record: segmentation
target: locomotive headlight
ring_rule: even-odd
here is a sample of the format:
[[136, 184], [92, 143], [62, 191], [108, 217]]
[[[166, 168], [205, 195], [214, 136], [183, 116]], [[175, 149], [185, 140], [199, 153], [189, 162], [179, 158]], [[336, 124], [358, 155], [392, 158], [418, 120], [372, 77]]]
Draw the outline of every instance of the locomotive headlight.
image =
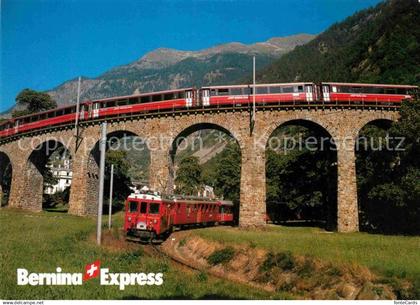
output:
[[128, 221], [131, 222], [131, 217], [128, 217]]
[[156, 218], [155, 220], [154, 218], [153, 223], [155, 223], [156, 225], [157, 221]]

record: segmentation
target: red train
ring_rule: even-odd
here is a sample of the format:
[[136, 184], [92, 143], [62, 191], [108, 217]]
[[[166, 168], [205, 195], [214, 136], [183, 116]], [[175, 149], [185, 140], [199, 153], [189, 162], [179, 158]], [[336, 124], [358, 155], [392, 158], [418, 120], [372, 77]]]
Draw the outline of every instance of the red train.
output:
[[[211, 86], [198, 89], [188, 88], [103, 99], [83, 102], [80, 106], [79, 117], [80, 121], [85, 121], [105, 118], [164, 111], [169, 112], [181, 109], [239, 106], [251, 105], [253, 101], [253, 85], [232, 85], [230, 86]], [[412, 99], [417, 90], [418, 86], [348, 83], [340, 83], [326, 82], [317, 84], [308, 82], [293, 83], [259, 84], [255, 86], [255, 101], [257, 105], [284, 104], [343, 104], [348, 105], [352, 104], [369, 106], [374, 105], [399, 105], [403, 100]], [[76, 120], [76, 106], [74, 105], [12, 119], [0, 124], [0, 138], [8, 137], [16, 134], [29, 132], [53, 126], [64, 125], [70, 125]]]
[[193, 226], [203, 226], [219, 224], [233, 224], [233, 203], [229, 201], [223, 201], [219, 200], [213, 201], [207, 200], [203, 198], [180, 198], [182, 197], [164, 198], [158, 194], [150, 193], [133, 193], [127, 199], [125, 205], [125, 216], [124, 229], [128, 239], [134, 240], [147, 241], [159, 240], [171, 233], [174, 228]]

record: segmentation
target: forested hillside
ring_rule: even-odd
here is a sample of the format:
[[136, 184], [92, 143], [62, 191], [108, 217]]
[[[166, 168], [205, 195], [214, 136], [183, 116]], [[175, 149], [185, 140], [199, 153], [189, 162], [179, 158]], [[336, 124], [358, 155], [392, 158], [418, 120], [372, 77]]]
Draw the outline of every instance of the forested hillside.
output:
[[259, 82], [318, 81], [389, 83], [420, 84], [420, 3], [416, 0], [390, 0], [379, 4], [375, 7], [361, 11], [343, 21], [332, 26], [313, 40], [282, 57], [273, 64], [259, 73], [258, 78]]

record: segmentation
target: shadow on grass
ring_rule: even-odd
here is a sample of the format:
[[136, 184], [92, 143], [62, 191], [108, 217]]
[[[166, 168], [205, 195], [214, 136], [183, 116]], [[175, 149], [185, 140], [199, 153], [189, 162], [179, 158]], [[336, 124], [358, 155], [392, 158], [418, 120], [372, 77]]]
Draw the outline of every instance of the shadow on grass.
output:
[[246, 300], [243, 298], [233, 298], [227, 295], [223, 294], [206, 294], [198, 298], [194, 298], [194, 297], [188, 294], [184, 295], [177, 295], [165, 297], [157, 299], [153, 299], [143, 298], [133, 295], [129, 295], [125, 296], [122, 297], [122, 300], [192, 300], [196, 299], [201, 300], [242, 300], [240, 299]]

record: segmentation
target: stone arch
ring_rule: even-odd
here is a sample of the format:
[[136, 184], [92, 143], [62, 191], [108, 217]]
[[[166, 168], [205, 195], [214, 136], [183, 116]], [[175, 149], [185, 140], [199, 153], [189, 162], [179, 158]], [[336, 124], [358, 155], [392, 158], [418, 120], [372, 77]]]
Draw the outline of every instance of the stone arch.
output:
[[[86, 193], [86, 204], [87, 202], [85, 213], [89, 215], [95, 215], [97, 212], [97, 206], [99, 191], [99, 177], [100, 155], [100, 139], [91, 148], [88, 153], [85, 171], [86, 173], [85, 181]], [[129, 148], [123, 141], [118, 141], [126, 137], [135, 137], [140, 139], [143, 141], [148, 140], [138, 134], [135, 129], [125, 128], [112, 128], [107, 134], [107, 143], [106, 148], [107, 152], [115, 143], [122, 149]], [[107, 184], [105, 184], [105, 197], [107, 194]], [[148, 156], [148, 161], [150, 164], [150, 156]], [[115, 147], [116, 151], [119, 148]], [[104, 202], [104, 209], [106, 205]]]
[[8, 199], [9, 197], [12, 180], [13, 171], [13, 167], [10, 159], [7, 153], [0, 151], [0, 208], [4, 206], [8, 205]]
[[362, 121], [360, 125], [356, 130], [355, 138], [356, 140], [360, 133], [366, 126], [371, 125], [375, 126], [382, 129], [389, 129], [391, 126], [396, 120], [392, 118], [372, 118], [374, 119], [370, 119]]
[[243, 144], [241, 139], [236, 133], [232, 132], [229, 128], [225, 127], [220, 124], [208, 122], [204, 122], [200, 123], [195, 123], [184, 128], [176, 135], [172, 141], [170, 148], [170, 155], [172, 159], [182, 139], [191, 134], [198, 131], [205, 129], [212, 129], [220, 131], [232, 137], [238, 144], [241, 149], [243, 148]]
[[[397, 152], [387, 149], [389, 143], [393, 143], [393, 141], [387, 143], [384, 137], [386, 137], [390, 128], [395, 121], [391, 118], [374, 118], [369, 120], [365, 120], [363, 125], [357, 131], [355, 139], [356, 176], [360, 226], [362, 231], [373, 232], [379, 230], [391, 221], [384, 216], [378, 217], [382, 213], [396, 217], [395, 211], [389, 210], [390, 205], [383, 204], [381, 213], [378, 213], [377, 209], [378, 205], [372, 202], [368, 195], [369, 191], [380, 181], [383, 176], [392, 177], [391, 166], [387, 166], [396, 160]], [[375, 127], [373, 129], [368, 127]]]
[[[175, 171], [174, 169], [176, 153], [179, 147], [186, 137], [198, 131], [210, 129], [211, 130], [216, 130], [232, 138], [234, 142], [239, 148], [239, 167], [241, 167], [242, 148], [243, 146], [241, 139], [237, 134], [235, 134], [229, 129], [221, 124], [214, 123], [208, 122], [203, 122], [201, 123], [195, 123], [188, 126], [181, 130], [173, 139], [169, 149], [169, 156], [168, 160], [169, 164], [169, 188], [172, 192], [173, 190]], [[239, 200], [240, 192], [238, 192], [238, 202], [236, 202], [237, 205], [235, 211], [236, 221], [239, 217]], [[238, 182], [238, 187], [240, 184], [240, 180]], [[241, 174], [239, 171], [239, 175], [238, 180]]]
[[[291, 149], [291, 147], [280, 149], [279, 145], [294, 145], [295, 149], [306, 146], [306, 138], [302, 138], [303, 142], [297, 146], [296, 140], [290, 140], [286, 143], [282, 143], [278, 141], [270, 141], [275, 138], [274, 135], [283, 128], [289, 126], [298, 126], [302, 127], [314, 134], [310, 135], [317, 142], [310, 143], [312, 147], [316, 146], [316, 150], [320, 152], [317, 156], [317, 161], [322, 159], [325, 163], [323, 168], [320, 173], [324, 175], [326, 179], [326, 183], [319, 184], [317, 192], [323, 194], [317, 207], [303, 206], [293, 212], [284, 203], [280, 204], [278, 200], [271, 202], [269, 196], [266, 201], [267, 211], [267, 215], [271, 221], [275, 222], [286, 223], [286, 220], [300, 220], [311, 221], [312, 224], [321, 225], [328, 229], [332, 230], [337, 228], [337, 147], [333, 136], [322, 122], [305, 118], [295, 118], [274, 124], [269, 129], [271, 133], [265, 142], [266, 166], [268, 166], [270, 160], [268, 156], [270, 149], [274, 150]], [[304, 189], [311, 186], [304, 183], [309, 180], [297, 178], [293, 184], [301, 184]], [[267, 185], [269, 182], [269, 176], [267, 176]], [[309, 162], [308, 167], [313, 163]], [[305, 171], [300, 174], [305, 175]], [[267, 171], [266, 175], [271, 174]], [[298, 167], [295, 171], [299, 171]]]
[[65, 151], [69, 154], [71, 161], [73, 158], [70, 149], [60, 141], [48, 138], [35, 147], [30, 153], [23, 167], [24, 182], [22, 186], [22, 193], [21, 200], [24, 201], [20, 203], [21, 207], [36, 211], [41, 211], [42, 207], [44, 191], [44, 177], [46, 170], [47, 163], [52, 154], [59, 150]]
[[331, 138], [334, 143], [336, 142], [336, 138], [337, 136], [335, 130], [328, 123], [323, 121], [319, 119], [313, 118], [309, 116], [296, 116], [296, 117], [289, 119], [284, 120], [276, 121], [272, 124], [270, 124], [263, 130], [261, 140], [260, 142], [266, 147], [267, 143], [269, 139], [276, 130], [282, 126], [291, 125], [295, 123], [302, 126], [311, 128], [315, 127], [322, 131]]

